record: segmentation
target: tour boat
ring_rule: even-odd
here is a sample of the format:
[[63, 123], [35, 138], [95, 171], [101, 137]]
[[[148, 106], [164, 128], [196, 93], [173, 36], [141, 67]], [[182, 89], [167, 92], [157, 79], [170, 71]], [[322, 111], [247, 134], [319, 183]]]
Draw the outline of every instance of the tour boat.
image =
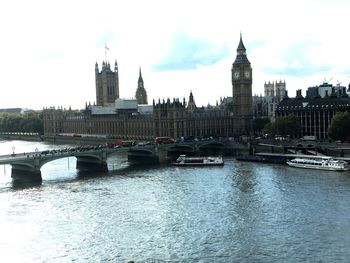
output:
[[177, 158], [175, 162], [172, 163], [172, 165], [177, 166], [222, 166], [224, 163], [223, 159], [221, 156], [213, 157], [186, 157], [186, 155], [182, 154]]
[[342, 160], [336, 160], [330, 157], [321, 157], [317, 158], [313, 157], [307, 158], [309, 157], [300, 157], [288, 161], [286, 162], [289, 166], [301, 168], [306, 168], [323, 170], [338, 171], [342, 171], [349, 170], [350, 168], [349, 164], [346, 161]]

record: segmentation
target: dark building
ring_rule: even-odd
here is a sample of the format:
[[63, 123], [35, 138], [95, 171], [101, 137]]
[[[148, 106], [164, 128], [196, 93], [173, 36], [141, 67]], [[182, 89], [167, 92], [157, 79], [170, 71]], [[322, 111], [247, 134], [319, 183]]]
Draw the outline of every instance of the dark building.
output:
[[298, 90], [295, 98], [290, 98], [286, 95], [282, 101], [278, 105], [276, 109], [276, 117], [282, 117], [293, 114], [299, 118], [301, 125], [300, 137], [305, 136], [316, 136], [317, 139], [327, 139], [327, 131], [333, 117], [338, 112], [350, 111], [350, 99], [346, 92], [345, 87], [343, 89], [340, 93], [336, 91], [335, 87], [331, 85], [331, 93], [326, 92], [326, 96], [322, 98], [314, 88], [307, 92], [307, 96], [303, 97], [300, 90]]

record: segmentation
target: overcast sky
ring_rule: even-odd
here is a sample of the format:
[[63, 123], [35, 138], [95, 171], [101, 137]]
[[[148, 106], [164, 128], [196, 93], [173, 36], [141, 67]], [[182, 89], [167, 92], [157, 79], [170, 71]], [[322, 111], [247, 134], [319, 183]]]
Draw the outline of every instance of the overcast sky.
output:
[[109, 48], [107, 59], [113, 66], [116, 59], [119, 66], [120, 94], [121, 98], [134, 98], [140, 66], [150, 105], [153, 99], [179, 98], [188, 97], [191, 90], [198, 106], [216, 103], [221, 97], [232, 96], [231, 67], [235, 57], [241, 31], [253, 72], [253, 94], [262, 94], [265, 81], [285, 80], [290, 97], [295, 97], [295, 89], [302, 89], [304, 95], [307, 87], [321, 84], [325, 79], [335, 85], [340, 82], [348, 87], [350, 80], [350, 38], [349, 33], [350, 15], [350, 0], [295, 0], [291, 1], [255, 0], [176, 0], [101, 0], [97, 1], [69, 0], [52, 1], [48, 0], [3, 0], [0, 5], [0, 85], [1, 89], [0, 108], [17, 107], [40, 109], [44, 107], [59, 106], [82, 109], [86, 102], [95, 102], [95, 82], [94, 69], [96, 61], [100, 68], [105, 56], [105, 44]]

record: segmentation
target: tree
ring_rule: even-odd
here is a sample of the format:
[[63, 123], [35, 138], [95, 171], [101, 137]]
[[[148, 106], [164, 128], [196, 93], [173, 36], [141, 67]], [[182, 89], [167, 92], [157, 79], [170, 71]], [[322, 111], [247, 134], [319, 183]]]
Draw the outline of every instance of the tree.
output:
[[275, 133], [275, 127], [274, 122], [270, 122], [266, 124], [263, 129], [263, 133], [266, 134], [273, 135], [274, 137]]
[[350, 140], [350, 113], [348, 112], [337, 112], [333, 117], [331, 121], [331, 123], [328, 129], [328, 135], [330, 139], [337, 140], [346, 141]]
[[31, 132], [42, 133], [43, 131], [43, 127], [42, 114], [34, 111], [29, 111], [23, 114], [15, 113], [0, 113], [0, 132]]
[[300, 120], [293, 114], [289, 114], [288, 116], [277, 118], [274, 123], [273, 121], [270, 125], [269, 123], [265, 125], [264, 129], [264, 133], [268, 133], [272, 135], [273, 136], [277, 134], [283, 136], [289, 135], [293, 138], [298, 136], [300, 132], [301, 127]]
[[253, 128], [254, 134], [260, 134], [262, 133], [264, 128], [266, 124], [270, 123], [270, 120], [267, 118], [257, 118], [253, 120]]

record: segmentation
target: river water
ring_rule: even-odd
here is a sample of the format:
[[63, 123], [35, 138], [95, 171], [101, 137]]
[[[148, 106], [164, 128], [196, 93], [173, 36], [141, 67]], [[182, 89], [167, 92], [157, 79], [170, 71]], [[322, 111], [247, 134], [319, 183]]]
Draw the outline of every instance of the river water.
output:
[[[240, 162], [228, 157], [223, 167], [207, 168], [177, 168], [168, 166], [130, 167], [125, 155], [117, 155], [109, 159], [109, 171], [104, 173], [81, 174], [76, 170], [74, 157], [54, 161], [42, 167], [43, 184], [17, 186], [11, 182], [11, 166], [0, 166], [0, 262], [125, 262], [131, 260], [144, 263], [148, 258], [174, 262], [348, 262], [350, 255], [350, 172], [330, 172], [307, 170], [278, 165]], [[14, 149], [16, 153], [64, 147], [40, 142], [0, 141], [0, 154], [10, 154]]]

